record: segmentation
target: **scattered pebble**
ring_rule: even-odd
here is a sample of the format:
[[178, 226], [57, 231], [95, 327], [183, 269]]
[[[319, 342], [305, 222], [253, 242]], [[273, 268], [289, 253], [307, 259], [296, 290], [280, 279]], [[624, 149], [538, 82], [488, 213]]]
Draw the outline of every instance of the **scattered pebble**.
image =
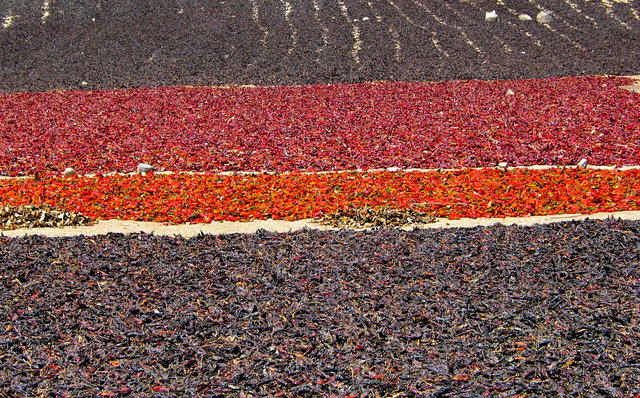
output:
[[513, 91], [510, 89], [508, 89], [506, 93], [506, 95], [507, 95], [511, 96], [515, 94], [514, 91]]
[[491, 22], [496, 21], [498, 16], [497, 17], [497, 13], [494, 9], [493, 11], [485, 13], [485, 20]]
[[76, 172], [73, 168], [69, 167], [63, 171], [63, 175], [64, 177], [68, 177], [72, 176], [76, 174]]
[[533, 20], [532, 19], [532, 17], [530, 15], [526, 14], [520, 14], [518, 17], [519, 20], [524, 22]]
[[508, 167], [508, 163], [506, 162], [500, 162], [499, 164], [498, 162], [498, 167], [502, 168], [506, 168]]
[[582, 159], [581, 159], [577, 165], [579, 166], [577, 167], [586, 168], [588, 165], [588, 160], [584, 158]]
[[401, 170], [401, 168], [399, 167], [391, 167], [387, 168], [387, 171], [392, 172], [396, 172]]
[[143, 174], [143, 175], [156, 169], [155, 168], [155, 167], [149, 164], [144, 163], [140, 163], [137, 167], [137, 173], [139, 174]]
[[542, 11], [537, 14], [536, 20], [538, 23], [545, 24], [551, 23], [553, 20], [551, 13], [544, 11]]

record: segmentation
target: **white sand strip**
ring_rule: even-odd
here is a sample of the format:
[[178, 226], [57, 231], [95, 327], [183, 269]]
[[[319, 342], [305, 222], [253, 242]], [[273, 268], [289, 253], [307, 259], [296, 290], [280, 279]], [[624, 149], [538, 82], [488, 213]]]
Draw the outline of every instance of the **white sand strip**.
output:
[[[360, 173], [369, 173], [389, 171], [390, 172], [419, 172], [423, 173], [440, 172], [448, 172], [468, 170], [498, 169], [507, 170], [527, 169], [532, 170], [573, 169], [583, 168], [576, 165], [532, 165], [528, 166], [515, 166], [503, 167], [495, 166], [473, 167], [449, 168], [408, 168], [404, 169], [396, 167], [383, 168], [338, 170], [332, 171], [285, 171], [281, 172], [273, 171], [232, 171], [210, 172], [174, 172], [169, 170], [165, 170], [154, 172], [154, 175], [160, 176], [177, 175], [215, 175], [238, 176], [249, 176], [265, 174], [272, 175], [278, 175], [301, 174], [305, 175], [314, 174], [322, 175], [327, 174]], [[640, 165], [628, 166], [589, 165], [583, 169], [598, 170], [608, 170], [623, 171], [640, 169]], [[125, 173], [115, 172], [102, 173], [103, 176], [132, 176], [139, 173], [133, 172]], [[25, 179], [33, 179], [34, 175], [12, 177], [0, 175], [0, 180]], [[89, 174], [79, 175], [81, 177], [95, 178], [97, 175], [90, 172]]]
[[[0, 236], [13, 237], [19, 237], [27, 235], [41, 235], [51, 237], [76, 236], [83, 235], [92, 236], [110, 233], [143, 233], [167, 236], [181, 235], [186, 238], [195, 236], [201, 233], [217, 235], [235, 233], [253, 233], [260, 229], [276, 232], [289, 232], [307, 228], [326, 230], [334, 230], [338, 229], [319, 224], [310, 219], [289, 222], [281, 220], [263, 220], [247, 222], [215, 222], [208, 224], [195, 224], [165, 225], [161, 223], [114, 220], [100, 221], [92, 226], [56, 228], [42, 228], [7, 230], [0, 231]], [[464, 218], [459, 220], [439, 219], [435, 223], [414, 225], [401, 228], [409, 231], [415, 227], [422, 228], [446, 228], [488, 226], [496, 224], [529, 226], [536, 224], [545, 224], [576, 220], [618, 218], [629, 220], [640, 220], [640, 211], [624, 211], [626, 212], [598, 213], [585, 215], [573, 214], [546, 216], [514, 217], [498, 218], [480, 218], [476, 219]]]

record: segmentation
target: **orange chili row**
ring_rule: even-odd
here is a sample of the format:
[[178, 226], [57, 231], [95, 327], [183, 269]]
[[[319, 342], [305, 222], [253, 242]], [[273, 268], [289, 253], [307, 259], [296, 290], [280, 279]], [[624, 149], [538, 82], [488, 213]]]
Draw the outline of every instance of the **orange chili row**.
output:
[[640, 210], [640, 171], [558, 169], [543, 170], [518, 169], [512, 170], [484, 169], [468, 169], [460, 171], [331, 173], [323, 174], [193, 175], [180, 174], [170, 175], [84, 177], [10, 180], [0, 181], [0, 205], [48, 204], [100, 219], [118, 219], [152, 221], [172, 223], [201, 223], [224, 220], [279, 219], [295, 220], [315, 217], [349, 206], [387, 206], [395, 208], [411, 208], [441, 217], [454, 219], [462, 217], [495, 217]]

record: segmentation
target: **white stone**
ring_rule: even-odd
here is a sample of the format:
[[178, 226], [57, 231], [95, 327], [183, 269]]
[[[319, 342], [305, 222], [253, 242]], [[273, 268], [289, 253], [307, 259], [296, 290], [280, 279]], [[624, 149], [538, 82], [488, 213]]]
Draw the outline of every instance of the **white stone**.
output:
[[139, 163], [137, 167], [137, 172], [140, 174], [145, 174], [151, 171], [155, 170], [155, 167], [151, 165], [144, 163]]
[[485, 20], [488, 21], [492, 22], [497, 20], [498, 16], [496, 11], [494, 9], [493, 11], [485, 13]]
[[506, 162], [500, 162], [499, 164], [498, 162], [498, 167], [502, 168], [506, 168], [508, 167], [508, 163]]
[[396, 172], [401, 170], [401, 168], [397, 167], [391, 167], [387, 168], [387, 171], [392, 172]]
[[68, 177], [76, 174], [76, 172], [73, 168], [69, 167], [63, 171], [63, 175], [64, 177]]
[[369, 21], [369, 17], [366, 16], [362, 18], [362, 21]]
[[515, 94], [514, 91], [513, 91], [510, 89], [508, 89], [506, 93], [506, 95], [511, 96]]
[[551, 13], [544, 11], [542, 11], [537, 14], [536, 20], [538, 23], [545, 24], [551, 23], [553, 20]]
[[81, 84], [83, 86], [87, 86], [89, 83], [85, 81], [82, 81]]
[[588, 160], [584, 158], [583, 159], [582, 158], [578, 164], [578, 167], [582, 168], [586, 168], [588, 165]]
[[524, 22], [533, 20], [532, 19], [532, 17], [530, 15], [526, 14], [520, 14], [518, 17], [519, 20]]

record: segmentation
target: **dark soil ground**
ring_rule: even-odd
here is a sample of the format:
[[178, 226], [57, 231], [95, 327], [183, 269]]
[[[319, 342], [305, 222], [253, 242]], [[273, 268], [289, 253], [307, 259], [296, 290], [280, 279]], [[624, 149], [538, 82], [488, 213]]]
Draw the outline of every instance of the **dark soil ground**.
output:
[[391, 230], [324, 232], [310, 230], [287, 234], [260, 232], [251, 235], [199, 236], [191, 239], [112, 234], [96, 237], [53, 238], [33, 237], [0, 240], [0, 396], [202, 396], [431, 396], [435, 397], [530, 396], [575, 396], [630, 397], [640, 393], [640, 270], [640, 223], [612, 219], [536, 226], [410, 231]]
[[[379, 80], [423, 81], [457, 79], [498, 79], [593, 74], [639, 74], [640, 22], [636, 2], [609, 1], [610, 8], [600, 1], [517, 0], [501, 2], [483, 0], [463, 1], [390, 0], [298, 1], [167, 1], [142, 2], [133, 0], [52, 2], [46, 11], [41, 1], [4, 0], [0, 5], [0, 19], [6, 27], [0, 27], [0, 91], [37, 91], [53, 89], [90, 89], [182, 85], [254, 84], [268, 85], [357, 82]], [[535, 22], [536, 14], [543, 9], [553, 12], [554, 21], [546, 26]], [[494, 22], [485, 22], [485, 12], [496, 10], [500, 18]], [[527, 22], [518, 21], [518, 13], [529, 13], [535, 20]]]

